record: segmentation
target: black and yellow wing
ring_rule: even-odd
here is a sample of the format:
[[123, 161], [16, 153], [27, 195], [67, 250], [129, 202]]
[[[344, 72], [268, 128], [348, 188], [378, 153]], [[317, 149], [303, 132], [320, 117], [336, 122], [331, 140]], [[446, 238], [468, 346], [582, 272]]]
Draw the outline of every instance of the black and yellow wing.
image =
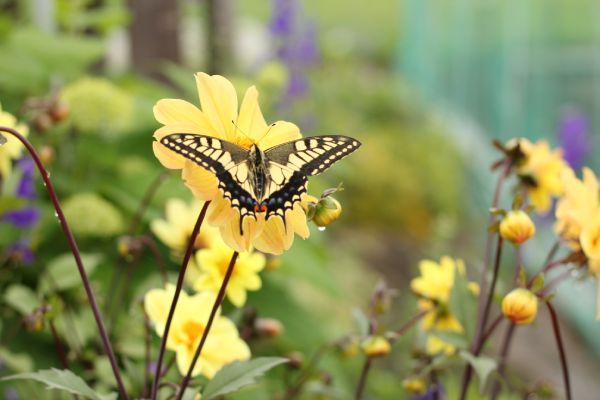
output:
[[265, 203], [267, 207], [267, 218], [274, 215], [278, 215], [283, 218], [286, 211], [292, 209], [296, 203], [300, 201], [302, 194], [306, 192], [307, 177], [317, 175], [329, 168], [336, 162], [348, 155], [360, 147], [361, 143], [352, 138], [338, 135], [320, 136], [305, 138], [275, 146], [265, 151], [270, 177], [269, 185], [266, 190]]

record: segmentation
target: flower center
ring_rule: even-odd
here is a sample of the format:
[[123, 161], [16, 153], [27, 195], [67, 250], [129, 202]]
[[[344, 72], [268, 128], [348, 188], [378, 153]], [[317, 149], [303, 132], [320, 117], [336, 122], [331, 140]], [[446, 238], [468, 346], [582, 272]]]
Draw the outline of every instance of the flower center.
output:
[[190, 345], [194, 345], [197, 339], [200, 337], [204, 330], [204, 326], [199, 323], [194, 321], [187, 321], [183, 326], [183, 331], [187, 337], [187, 340]]

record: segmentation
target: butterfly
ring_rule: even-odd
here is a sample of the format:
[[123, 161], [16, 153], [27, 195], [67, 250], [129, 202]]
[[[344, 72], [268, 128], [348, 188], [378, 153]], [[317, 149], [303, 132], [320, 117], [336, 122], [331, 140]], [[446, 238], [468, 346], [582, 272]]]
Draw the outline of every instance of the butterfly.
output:
[[265, 219], [280, 217], [285, 224], [285, 214], [301, 201], [302, 194], [307, 193], [307, 177], [317, 175], [331, 167], [334, 163], [358, 149], [362, 143], [350, 137], [338, 135], [309, 137], [280, 144], [262, 151], [255, 142], [247, 149], [228, 141], [209, 136], [198, 134], [178, 133], [168, 135], [159, 140], [161, 144], [214, 174], [218, 180], [218, 188], [223, 195], [240, 214], [240, 234], [243, 234], [243, 219], [249, 217], [256, 219], [259, 213], [266, 213]]

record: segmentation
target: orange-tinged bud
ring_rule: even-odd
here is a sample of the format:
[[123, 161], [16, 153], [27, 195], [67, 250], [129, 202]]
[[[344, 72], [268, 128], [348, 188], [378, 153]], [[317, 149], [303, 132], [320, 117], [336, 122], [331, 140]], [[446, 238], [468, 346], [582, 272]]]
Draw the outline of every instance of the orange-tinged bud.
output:
[[45, 145], [40, 148], [39, 153], [40, 158], [43, 164], [46, 166], [50, 165], [54, 160], [55, 158], [55, 152], [52, 146]]
[[254, 323], [254, 327], [259, 336], [264, 337], [276, 337], [280, 335], [283, 331], [283, 326], [280, 321], [270, 318], [257, 318]]
[[522, 288], [518, 288], [513, 290], [505, 296], [502, 302], [502, 311], [505, 317], [507, 318], [517, 325], [524, 325], [532, 323], [536, 318], [538, 306], [538, 298], [529, 290]]
[[391, 349], [391, 345], [389, 341], [385, 337], [381, 336], [370, 336], [365, 339], [361, 345], [361, 347], [366, 356], [371, 358], [380, 357], [384, 356], [390, 353]]
[[408, 392], [414, 394], [424, 394], [427, 388], [426, 383], [424, 379], [419, 377], [410, 377], [403, 380], [402, 384], [404, 389]]
[[535, 234], [535, 226], [528, 214], [521, 210], [512, 210], [507, 212], [506, 216], [502, 220], [499, 227], [500, 234], [502, 238], [516, 244], [522, 244]]
[[342, 206], [337, 200], [330, 196], [320, 199], [316, 206], [316, 210], [312, 219], [315, 224], [319, 227], [325, 227], [331, 224], [341, 216], [342, 210]]

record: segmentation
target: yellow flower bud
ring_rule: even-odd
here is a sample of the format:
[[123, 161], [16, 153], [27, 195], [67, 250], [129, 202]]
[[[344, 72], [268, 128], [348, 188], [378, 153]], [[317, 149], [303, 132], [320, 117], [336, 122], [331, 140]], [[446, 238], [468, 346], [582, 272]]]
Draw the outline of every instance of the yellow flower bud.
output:
[[371, 358], [380, 357], [384, 356], [390, 353], [391, 349], [391, 345], [385, 337], [381, 336], [370, 336], [366, 339], [365, 339], [361, 345], [362, 350], [367, 356]]
[[315, 213], [312, 219], [315, 224], [319, 227], [325, 227], [329, 225], [339, 218], [342, 212], [342, 206], [337, 200], [330, 196], [328, 196], [319, 200], [316, 207]]
[[535, 226], [528, 214], [521, 210], [510, 210], [502, 220], [499, 228], [501, 237], [506, 240], [510, 241], [515, 244], [522, 244], [535, 234]]
[[425, 380], [421, 378], [417, 377], [410, 377], [403, 380], [402, 384], [404, 389], [408, 392], [412, 394], [424, 394], [427, 388]]
[[513, 290], [505, 296], [502, 302], [502, 311], [505, 317], [509, 319], [514, 323], [518, 325], [524, 325], [529, 324], [535, 320], [537, 314], [538, 304], [538, 298], [530, 291], [523, 288], [518, 288]]

